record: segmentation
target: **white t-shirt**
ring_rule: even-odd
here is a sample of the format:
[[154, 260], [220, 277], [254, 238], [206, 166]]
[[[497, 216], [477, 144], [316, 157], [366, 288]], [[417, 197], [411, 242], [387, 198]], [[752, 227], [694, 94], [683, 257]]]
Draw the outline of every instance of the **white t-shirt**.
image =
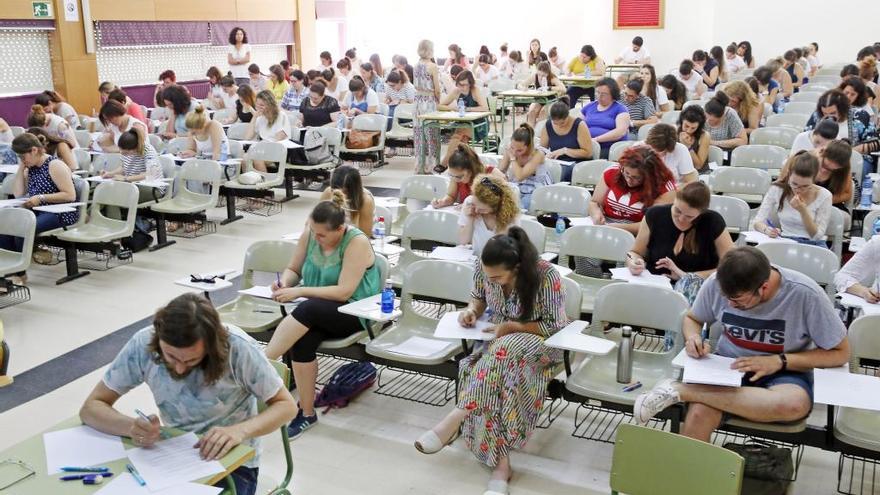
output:
[[790, 156], [794, 156], [798, 152], [803, 150], [810, 151], [814, 150], [814, 146], [811, 140], [812, 130], [808, 130], [798, 134], [793, 142], [792, 147], [790, 151]]
[[337, 73], [336, 76], [338, 81], [335, 90], [331, 90], [328, 85], [325, 91], [325, 95], [331, 96], [335, 99], [339, 100], [339, 95], [344, 92], [348, 92], [349, 81], [347, 77], [340, 73]]
[[236, 108], [236, 103], [239, 98], [237, 94], [230, 95], [223, 91], [220, 96], [224, 104], [224, 109], [231, 109], [234, 111]]
[[634, 52], [631, 46], [622, 51], [619, 56], [622, 60], [623, 63], [630, 64], [640, 64], [644, 59], [650, 58], [650, 54], [648, 50], [643, 45], [638, 52]]
[[[367, 88], [365, 100], [368, 107], [378, 106], [379, 102], [378, 96], [376, 92], [369, 88]], [[363, 103], [364, 100], [355, 101], [353, 92], [348, 92], [345, 99], [343, 106], [347, 108], [351, 108], [354, 104]]]
[[669, 103], [668, 96], [665, 89], [657, 83], [655, 91], [657, 99], [655, 103], [658, 110], [661, 106]]
[[[680, 182], [682, 177], [691, 173], [696, 170], [694, 166], [692, 158], [687, 147], [681, 143], [676, 143], [675, 148], [672, 152], [668, 152], [663, 159], [665, 164], [673, 174], [676, 183]], [[634, 146], [647, 146], [644, 141], [638, 141]]]
[[[474, 256], [479, 257], [488, 240], [495, 236], [496, 232], [488, 228], [482, 216], [477, 216], [474, 220], [473, 232], [471, 242]], [[464, 213], [463, 208], [459, 216], [458, 226], [466, 226], [471, 219]], [[520, 217], [518, 214], [511, 225], [521, 226]], [[463, 205], [472, 203], [474, 196], [468, 196], [464, 201]]]
[[697, 88], [702, 79], [694, 70], [691, 74], [689, 79], [685, 80], [682, 76], [680, 72], [676, 71], [675, 75], [678, 80], [686, 87], [688, 94], [689, 98], [692, 99], [695, 97]]
[[57, 104], [56, 103], [55, 113], [66, 121], [67, 121], [70, 126], [75, 129], [78, 128], [80, 124], [76, 110], [67, 102], [62, 102]]
[[735, 73], [741, 70], [746, 67], [746, 64], [742, 58], [738, 54], [732, 58], [726, 58], [726, 64], [727, 68], [730, 73]]
[[[235, 45], [229, 45], [227, 52], [227, 54], [231, 54], [234, 58], [239, 60], [244, 58], [251, 52], [251, 48], [249, 44], [242, 44], [241, 49], [236, 49]], [[249, 76], [247, 69], [249, 64], [241, 64], [237, 65], [230, 65], [230, 70], [233, 78], [248, 78]]]
[[290, 125], [287, 114], [281, 111], [271, 127], [268, 124], [267, 118], [263, 115], [256, 118], [255, 125], [257, 132], [261, 140], [276, 142], [280, 141], [275, 136], [280, 132], [284, 132], [288, 140], [290, 137]]
[[477, 80], [481, 82], [482, 86], [487, 86], [490, 80], [494, 80], [499, 78], [500, 74], [499, 70], [494, 66], [490, 65], [488, 70], [484, 71], [480, 66], [477, 67], [474, 75], [476, 76]]

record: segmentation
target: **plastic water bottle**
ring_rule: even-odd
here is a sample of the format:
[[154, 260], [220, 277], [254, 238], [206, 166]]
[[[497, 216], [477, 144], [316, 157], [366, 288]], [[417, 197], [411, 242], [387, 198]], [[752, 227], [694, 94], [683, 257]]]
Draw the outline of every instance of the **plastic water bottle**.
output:
[[590, 78], [591, 76], [591, 71], [589, 66], [587, 65], [585, 65], [583, 76], [586, 78]]
[[345, 129], [346, 125], [346, 118], [345, 116], [340, 114], [338, 119], [337, 122], [337, 129], [341, 131]]
[[561, 215], [557, 217], [557, 220], [555, 224], [555, 233], [556, 231], [557, 236], [560, 236], [566, 231], [564, 217], [563, 218]]
[[385, 222], [384, 217], [378, 216], [375, 221], [373, 228], [373, 234], [374, 238], [379, 246], [380, 250], [384, 250], [385, 236]]
[[466, 107], [465, 103], [464, 98], [459, 98], [458, 101], [457, 105], [459, 117], [464, 117], [466, 112]]
[[866, 175], [863, 181], [862, 186], [860, 202], [860, 207], [868, 209], [871, 207], [872, 202], [873, 186], [873, 182], [871, 178]]
[[394, 309], [395, 294], [391, 284], [391, 281], [387, 281], [384, 289], [381, 294], [381, 312], [384, 314], [391, 314]]
[[623, 326], [621, 338], [618, 349], [616, 377], [618, 382], [624, 384], [630, 384], [632, 376], [632, 353], [633, 349], [632, 330], [631, 326]]

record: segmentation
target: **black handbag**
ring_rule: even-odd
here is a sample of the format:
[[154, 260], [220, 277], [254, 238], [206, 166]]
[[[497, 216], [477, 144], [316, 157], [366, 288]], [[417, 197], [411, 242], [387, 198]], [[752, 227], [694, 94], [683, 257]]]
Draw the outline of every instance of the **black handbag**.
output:
[[794, 475], [794, 467], [791, 449], [772, 445], [756, 441], [752, 441], [746, 444], [726, 443], [722, 447], [737, 453], [745, 459], [743, 492], [752, 495], [784, 495]]

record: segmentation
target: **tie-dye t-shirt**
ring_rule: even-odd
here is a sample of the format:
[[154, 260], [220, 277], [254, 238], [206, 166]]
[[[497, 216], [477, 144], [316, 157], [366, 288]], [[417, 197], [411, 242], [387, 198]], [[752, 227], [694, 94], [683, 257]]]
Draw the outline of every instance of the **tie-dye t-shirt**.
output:
[[[211, 427], [235, 425], [257, 415], [257, 401], [266, 401], [276, 395], [283, 385], [281, 378], [259, 349], [237, 335], [230, 334], [229, 367], [226, 374], [211, 386], [205, 384], [202, 369], [195, 369], [182, 379], [173, 379], [163, 361], [155, 362], [156, 355], [149, 352], [148, 348], [153, 332], [152, 326], [138, 331], [119, 353], [105, 373], [103, 383], [121, 396], [142, 383], [146, 383], [152, 391], [159, 410], [159, 416], [163, 425], [198, 434], [205, 434]], [[256, 456], [245, 464], [249, 467], [259, 467], [259, 439], [253, 438], [243, 442], [256, 450]]]

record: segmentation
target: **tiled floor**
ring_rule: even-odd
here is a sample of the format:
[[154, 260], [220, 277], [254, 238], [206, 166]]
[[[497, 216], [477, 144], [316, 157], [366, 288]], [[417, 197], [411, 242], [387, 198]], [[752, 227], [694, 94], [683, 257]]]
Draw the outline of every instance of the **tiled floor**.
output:
[[[285, 204], [282, 214], [268, 218], [245, 215], [244, 220], [219, 228], [216, 234], [196, 239], [183, 239], [173, 246], [154, 253], [137, 253], [133, 264], [98, 273], [58, 287], [53, 282], [63, 275], [63, 266], [33, 266], [28, 272], [33, 301], [0, 312], [12, 353], [11, 374], [18, 374], [150, 315], [156, 308], [187, 289], [172, 284], [173, 279], [193, 273], [240, 266], [246, 246], [260, 239], [279, 239], [283, 234], [300, 230], [317, 194], [304, 192], [301, 198]], [[478, 465], [460, 441], [434, 457], [418, 454], [412, 446], [413, 439], [440, 419], [452, 407], [437, 408], [366, 393], [347, 408], [322, 415], [319, 425], [291, 444], [294, 460], [293, 492], [299, 494], [385, 494], [480, 494], [484, 489], [489, 470]], [[607, 493], [612, 446], [570, 437], [575, 407], [570, 407], [548, 430], [538, 430], [526, 450], [513, 455], [515, 474], [512, 485], [512, 494]], [[0, 414], [0, 450], [76, 414], [82, 401], [101, 376], [102, 368], [32, 401]], [[835, 491], [836, 455], [808, 448], [794, 494], [829, 494]], [[267, 487], [283, 476], [284, 460], [278, 435], [266, 438], [261, 485]], [[396, 188], [411, 169], [412, 159], [393, 158], [390, 165], [364, 178], [365, 185]], [[142, 386], [118, 402], [121, 410], [131, 413], [134, 407], [155, 410], [149, 391]], [[0, 395], [15, 393], [15, 385], [0, 390]], [[210, 217], [222, 218], [223, 210], [213, 210]]]

